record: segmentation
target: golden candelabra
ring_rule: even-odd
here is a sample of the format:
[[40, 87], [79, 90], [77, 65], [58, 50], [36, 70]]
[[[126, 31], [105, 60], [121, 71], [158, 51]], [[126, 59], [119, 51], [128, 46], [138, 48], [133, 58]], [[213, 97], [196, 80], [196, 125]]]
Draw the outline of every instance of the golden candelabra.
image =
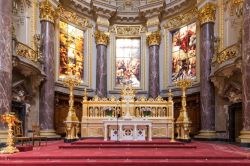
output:
[[181, 88], [182, 92], [182, 102], [181, 100], [182, 105], [179, 116], [177, 119], [176, 123], [178, 136], [177, 135], [177, 139], [188, 141], [190, 140], [189, 132], [190, 134], [191, 121], [189, 119], [186, 106], [186, 89], [191, 86], [192, 82], [193, 81], [188, 79], [185, 79], [177, 81], [176, 85]]
[[65, 86], [69, 87], [69, 93], [70, 91], [69, 100], [69, 110], [66, 119], [65, 124], [66, 122], [66, 140], [73, 140], [78, 139], [79, 125], [79, 121], [74, 108], [74, 87], [80, 85], [80, 80], [74, 75], [73, 75], [71, 71], [70, 74], [66, 76], [63, 82]]
[[1, 151], [0, 152], [0, 153], [5, 154], [10, 154], [19, 152], [19, 151], [14, 145], [14, 141], [13, 128], [15, 124], [15, 121], [17, 121], [16, 117], [14, 115], [7, 113], [1, 116], [2, 121], [7, 123], [8, 125], [8, 134], [7, 143], [7, 147], [6, 147]]

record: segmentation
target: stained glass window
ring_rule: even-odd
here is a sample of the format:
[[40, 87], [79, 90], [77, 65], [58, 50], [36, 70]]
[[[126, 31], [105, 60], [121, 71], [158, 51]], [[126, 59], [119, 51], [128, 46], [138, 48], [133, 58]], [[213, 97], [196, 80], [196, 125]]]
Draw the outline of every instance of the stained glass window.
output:
[[192, 23], [177, 30], [172, 33], [172, 81], [176, 81], [184, 78], [188, 78], [194, 80], [196, 79], [196, 23]]
[[67, 73], [67, 65], [70, 64], [71, 66], [75, 66], [75, 70], [71, 72], [76, 75], [76, 77], [80, 79], [81, 80], [83, 80], [83, 65], [84, 55], [83, 57], [84, 47], [84, 36], [83, 38], [84, 33], [83, 31], [65, 22], [61, 21], [60, 21], [59, 25], [60, 31], [60, 57], [59, 74], [59, 78], [64, 78]]
[[140, 46], [141, 46], [140, 42], [140, 38], [117, 38], [116, 41], [116, 86], [127, 84], [132, 84], [133, 87], [140, 87], [141, 76], [140, 75], [140, 67], [141, 63], [140, 58], [141, 60], [140, 50]]

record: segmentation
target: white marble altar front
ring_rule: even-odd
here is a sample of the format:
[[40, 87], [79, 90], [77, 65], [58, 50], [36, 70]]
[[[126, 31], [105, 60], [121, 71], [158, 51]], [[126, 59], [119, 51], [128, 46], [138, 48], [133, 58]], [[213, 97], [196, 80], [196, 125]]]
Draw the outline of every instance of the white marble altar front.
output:
[[150, 120], [142, 119], [118, 119], [120, 120], [114, 119], [110, 119], [112, 120], [105, 120], [103, 121], [104, 125], [104, 139], [105, 141], [110, 140], [122, 141], [125, 140], [135, 140], [133, 141], [140, 140], [145, 140], [152, 141], [152, 123]]

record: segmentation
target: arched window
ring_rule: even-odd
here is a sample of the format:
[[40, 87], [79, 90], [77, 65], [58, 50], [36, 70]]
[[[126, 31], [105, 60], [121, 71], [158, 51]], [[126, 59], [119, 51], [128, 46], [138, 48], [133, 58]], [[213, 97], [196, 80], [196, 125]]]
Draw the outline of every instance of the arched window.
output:
[[188, 78], [194, 80], [196, 79], [196, 23], [192, 23], [177, 30], [172, 33], [172, 81], [176, 81], [184, 78]]
[[[60, 53], [59, 74], [59, 79], [63, 79], [67, 74], [67, 70], [69, 69], [73, 74], [75, 74], [78, 79], [83, 80], [84, 58], [83, 54], [84, 52], [84, 32], [81, 30], [65, 22], [61, 21], [60, 21], [59, 25], [60, 31]], [[67, 65], [74, 66], [74, 70], [68, 68], [67, 69]]]

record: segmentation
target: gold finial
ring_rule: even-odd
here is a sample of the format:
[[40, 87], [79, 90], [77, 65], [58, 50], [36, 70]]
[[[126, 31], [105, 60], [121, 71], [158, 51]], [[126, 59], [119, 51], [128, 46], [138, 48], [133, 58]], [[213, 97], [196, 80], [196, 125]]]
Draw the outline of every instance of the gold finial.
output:
[[124, 87], [121, 91], [121, 97], [128, 96], [135, 97], [136, 92], [135, 88], [134, 90], [131, 84], [127, 84], [129, 85], [124, 85]]
[[215, 22], [215, 18], [216, 8], [215, 4], [210, 2], [211, 3], [207, 3], [202, 7], [200, 8], [198, 14], [199, 12], [198, 17], [200, 21], [201, 25], [209, 22]]
[[40, 17], [41, 21], [43, 20], [48, 21], [54, 23], [55, 20], [58, 15], [56, 10], [54, 9], [52, 5], [48, 0], [45, 0], [41, 2], [40, 5]]
[[147, 42], [148, 46], [159, 45], [160, 45], [161, 40], [161, 36], [160, 31], [156, 31], [147, 36]]
[[97, 45], [101, 45], [100, 44], [107, 46], [109, 43], [109, 36], [103, 32], [98, 30], [95, 32], [95, 40]]

